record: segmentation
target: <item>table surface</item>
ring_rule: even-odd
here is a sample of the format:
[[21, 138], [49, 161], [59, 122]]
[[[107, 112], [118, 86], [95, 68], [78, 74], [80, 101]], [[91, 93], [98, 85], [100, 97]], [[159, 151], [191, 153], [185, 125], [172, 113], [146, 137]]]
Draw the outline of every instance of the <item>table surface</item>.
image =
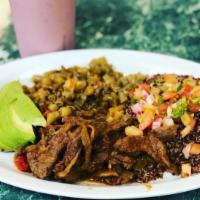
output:
[[[184, 58], [200, 62], [200, 0], [146, 0], [128, 0], [124, 1], [112, 0], [108, 1], [104, 0], [89, 1], [87, 0], [77, 0], [77, 14], [76, 37], [76, 48], [127, 48], [131, 49], [155, 52], [178, 56]], [[68, 198], [52, 196], [28, 191], [10, 186], [0, 182], [0, 199], [3, 200], [11, 199], [20, 200], [47, 200], [70, 199]], [[0, 39], [0, 64], [18, 58], [19, 54], [12, 25], [11, 23], [5, 30], [3, 35]], [[190, 200], [195, 200], [200, 199], [200, 189], [180, 194], [163, 197], [149, 198], [157, 200], [161, 199], [168, 200], [181, 200], [185, 199]]]

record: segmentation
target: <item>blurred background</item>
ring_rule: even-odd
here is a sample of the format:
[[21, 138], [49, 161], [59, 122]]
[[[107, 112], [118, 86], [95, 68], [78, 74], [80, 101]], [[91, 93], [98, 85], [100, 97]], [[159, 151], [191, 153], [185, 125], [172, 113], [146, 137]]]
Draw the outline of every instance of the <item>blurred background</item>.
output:
[[[101, 48], [105, 47], [120, 48], [129, 48], [133, 49], [157, 52], [174, 55], [200, 62], [200, 0], [126, 0], [122, 1], [116, 0], [77, 0], [76, 37], [76, 44], [75, 48]], [[2, 62], [19, 57], [18, 49], [10, 15], [10, 10], [8, 0], [0, 0], [0, 62]]]

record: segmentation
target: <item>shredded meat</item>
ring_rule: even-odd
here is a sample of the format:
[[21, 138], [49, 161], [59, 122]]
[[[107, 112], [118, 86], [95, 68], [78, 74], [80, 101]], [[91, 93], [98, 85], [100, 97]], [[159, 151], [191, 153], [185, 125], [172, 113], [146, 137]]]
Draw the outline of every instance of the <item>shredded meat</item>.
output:
[[64, 133], [59, 132], [59, 134], [55, 134], [50, 141], [49, 140], [47, 146], [42, 145], [40, 142], [37, 144], [35, 148], [27, 153], [27, 157], [30, 168], [33, 174], [38, 177], [43, 179], [48, 177], [51, 173], [53, 171], [51, 171], [54, 165], [58, 159], [59, 158], [59, 154], [65, 149], [67, 143], [67, 139]]
[[[69, 149], [73, 155], [76, 145], [77, 147], [77, 142], [73, 142], [76, 141], [79, 137], [80, 139], [80, 129], [77, 128], [77, 129], [72, 132], [70, 130], [76, 125], [75, 121], [71, 120], [71, 123], [67, 123], [55, 132], [53, 136], [49, 138], [44, 136], [43, 137], [35, 146], [35, 147], [27, 151], [27, 159], [31, 169], [34, 175], [40, 178], [46, 178], [51, 175], [52, 171], [52, 170], [54, 166], [62, 155], [61, 154], [66, 151], [69, 152]], [[70, 156], [68, 157], [72, 157], [74, 156]]]
[[[145, 152], [150, 156], [158, 163], [162, 164], [166, 169], [174, 174], [177, 174], [177, 169], [170, 161], [167, 155], [164, 145], [160, 139], [166, 138], [165, 130], [158, 130], [142, 137], [140, 136], [126, 137], [122, 134], [123, 128], [131, 123], [130, 119], [117, 121], [109, 124], [103, 119], [105, 118], [101, 116], [98, 121], [94, 120], [89, 117], [85, 119], [79, 116], [72, 116], [65, 119], [64, 125], [58, 126], [55, 127], [55, 132], [50, 135], [44, 131], [41, 131], [41, 139], [37, 144], [27, 150], [27, 157], [30, 168], [34, 175], [40, 178], [45, 179], [52, 178], [66, 182], [73, 182], [90, 178], [94, 180], [106, 183], [111, 185], [116, 184], [116, 185], [130, 182], [134, 180], [140, 181], [140, 173], [146, 173], [147, 177], [144, 181], [150, 180], [154, 176], [149, 174], [148, 170], [142, 169], [138, 171], [138, 177], [134, 167], [137, 165], [137, 159], [133, 156], [134, 152]], [[109, 169], [105, 173], [105, 166]], [[174, 134], [174, 129], [169, 132]], [[160, 171], [157, 176], [160, 176]], [[150, 164], [146, 167], [149, 168]]]
[[80, 128], [77, 128], [75, 132], [74, 130], [75, 133], [67, 134], [69, 135], [69, 139], [68, 141], [66, 150], [62, 160], [57, 163], [54, 168], [55, 177], [63, 177], [61, 172], [65, 169], [65, 167], [69, 165], [71, 160], [75, 157], [78, 152], [80, 148], [81, 139], [80, 134]]
[[[101, 116], [101, 120], [97, 121], [89, 118], [85, 119], [79, 116], [75, 117], [69, 117], [65, 119], [65, 124], [59, 127], [56, 127], [56, 131], [50, 137], [47, 133], [43, 132], [39, 142], [27, 151], [27, 157], [30, 168], [34, 175], [40, 178], [45, 179], [52, 177], [57, 180], [61, 180], [65, 182], [72, 182], [89, 178], [109, 184], [123, 184], [138, 179], [136, 175], [134, 175], [136, 162], [137, 162], [132, 154], [139, 151], [145, 152], [157, 162], [162, 164], [165, 168], [174, 174], [177, 174], [177, 169], [170, 161], [167, 155], [164, 145], [160, 139], [161, 131], [155, 132], [143, 137], [125, 137], [121, 132], [121, 130], [132, 122], [128, 119], [115, 122], [108, 124]], [[103, 172], [106, 164], [108, 167], [108, 172]], [[113, 136], [113, 131], [115, 132]]]
[[135, 162], [134, 158], [131, 156], [125, 154], [119, 153], [115, 151], [113, 153], [112, 151], [110, 162], [111, 165], [119, 165], [119, 164], [123, 166], [125, 169], [129, 170], [134, 168]]
[[[56, 132], [49, 137], [48, 133], [43, 134], [41, 139], [34, 147], [27, 149], [27, 157], [30, 168], [34, 175], [40, 178], [45, 179], [52, 177], [63, 181], [70, 182], [76, 181], [83, 178], [88, 177], [90, 173], [101, 170], [105, 164], [107, 164], [110, 157], [111, 151], [111, 145], [116, 141], [117, 137], [116, 136], [114, 141], [110, 133], [114, 130], [120, 130], [128, 124], [131, 123], [127, 121], [110, 124], [112, 126], [108, 126], [108, 122], [102, 121], [96, 121], [89, 119], [84, 119], [78, 116], [76, 117], [69, 117], [65, 119], [65, 124], [59, 127], [59, 129], [56, 125]], [[111, 128], [108, 129], [107, 127], [113, 127]], [[123, 159], [120, 161], [123, 162]]]

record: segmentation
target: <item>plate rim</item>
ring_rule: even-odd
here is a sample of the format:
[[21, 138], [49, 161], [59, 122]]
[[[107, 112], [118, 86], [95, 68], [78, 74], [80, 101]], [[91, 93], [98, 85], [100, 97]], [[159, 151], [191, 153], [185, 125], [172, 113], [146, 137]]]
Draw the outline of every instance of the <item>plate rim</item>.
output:
[[53, 55], [57, 55], [65, 53], [85, 52], [95, 51], [96, 52], [103, 52], [101, 51], [110, 52], [114, 52], [121, 51], [130, 53], [147, 54], [145, 55], [157, 56], [170, 59], [175, 59], [179, 61], [182, 61], [193, 64], [197, 64], [199, 65], [200, 63], [199, 63], [195, 61], [189, 60], [176, 55], [168, 54], [167, 54], [156, 52], [141, 50], [137, 50], [125, 48], [88, 48], [84, 49], [73, 49], [57, 51], [47, 53], [43, 53], [29, 56], [21, 58], [18, 58], [14, 60], [9, 60], [5, 63], [0, 63], [0, 68], [11, 64], [16, 64], [19, 62], [29, 61], [33, 59], [39, 59], [39, 58], [48, 56]]

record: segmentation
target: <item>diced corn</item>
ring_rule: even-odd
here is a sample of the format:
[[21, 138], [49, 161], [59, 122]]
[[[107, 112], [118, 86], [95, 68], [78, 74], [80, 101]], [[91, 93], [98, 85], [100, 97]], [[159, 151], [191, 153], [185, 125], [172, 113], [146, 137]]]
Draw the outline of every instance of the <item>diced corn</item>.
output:
[[86, 86], [86, 82], [84, 81], [77, 81], [76, 83], [75, 90], [77, 91], [81, 90]]
[[59, 85], [63, 84], [65, 80], [64, 79], [63, 77], [58, 74], [55, 76], [54, 82], [58, 84]]
[[111, 84], [115, 82], [115, 81], [113, 77], [108, 75], [109, 74], [107, 74], [103, 76], [103, 81], [104, 79], [105, 83], [110, 85]]
[[64, 91], [62, 92], [62, 96], [63, 96], [68, 99], [72, 99], [74, 96], [74, 91], [70, 90], [66, 91]]
[[59, 108], [58, 107], [54, 102], [52, 105], [51, 103], [48, 107], [49, 110], [51, 111], [55, 111]]
[[74, 97], [74, 93], [76, 84], [76, 80], [71, 78], [68, 78], [65, 83], [63, 87], [64, 87], [64, 91], [62, 93], [63, 96], [68, 99], [72, 99]]
[[59, 114], [59, 112], [57, 111], [53, 111], [55, 112], [51, 112], [47, 114], [47, 124], [49, 125], [53, 123], [55, 121], [60, 117]]
[[120, 103], [124, 103], [127, 99], [127, 95], [123, 92], [119, 92], [118, 96], [119, 94], [119, 99]]
[[88, 86], [87, 87], [85, 91], [85, 93], [88, 97], [89, 96], [94, 94], [94, 87], [90, 85]]
[[42, 84], [41, 82], [42, 86], [42, 87], [46, 87], [50, 85], [51, 85], [51, 81], [49, 77], [48, 76], [44, 76], [42, 79]]
[[42, 88], [41, 88], [35, 93], [38, 98], [44, 100], [48, 94], [48, 91]]
[[109, 122], [112, 122], [118, 120], [122, 117], [124, 113], [123, 108], [122, 106], [117, 106], [115, 107], [111, 107], [108, 112], [107, 119], [105, 119]]
[[61, 107], [60, 110], [61, 117], [64, 117], [69, 116], [72, 112], [72, 110], [70, 106], [65, 106], [67, 107]]
[[70, 78], [68, 79], [67, 79], [64, 85], [64, 89], [75, 89], [76, 82], [77, 81], [71, 78]]

